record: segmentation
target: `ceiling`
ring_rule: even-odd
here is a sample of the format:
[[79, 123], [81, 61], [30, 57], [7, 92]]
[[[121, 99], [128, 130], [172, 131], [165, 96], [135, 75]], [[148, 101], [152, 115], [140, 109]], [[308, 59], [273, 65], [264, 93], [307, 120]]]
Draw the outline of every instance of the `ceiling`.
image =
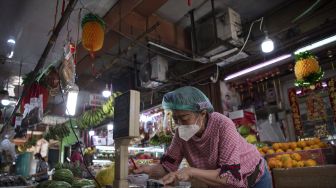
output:
[[[147, 60], [154, 55], [159, 53], [168, 59], [170, 68], [176, 69], [175, 74], [180, 76], [176, 76], [170, 81], [188, 83], [197, 76], [192, 74], [182, 79], [181, 75], [207, 65], [194, 61], [192, 57], [189, 10], [195, 10], [195, 16], [197, 20], [211, 11], [211, 0], [193, 0], [191, 6], [188, 6], [187, 1], [177, 0], [125, 0], [121, 1], [113, 0], [82, 0], [77, 3], [75, 10], [71, 14], [69, 22], [65, 25], [47, 58], [44, 68], [51, 64], [57, 64], [62, 59], [63, 46], [70, 37], [73, 41], [77, 39], [78, 15], [82, 7], [81, 16], [90, 11], [94, 12], [103, 17], [107, 24], [105, 40], [103, 49], [97, 53], [95, 59], [90, 58], [87, 52], [79, 45], [78, 50], [77, 81], [81, 89], [96, 93], [104, 89], [105, 85], [115, 79], [119, 84], [119, 88], [136, 87], [134, 75]], [[227, 7], [231, 7], [241, 15], [243, 30], [242, 37], [246, 38], [251, 21], [265, 16], [264, 23], [271, 35], [278, 43], [278, 50], [268, 55], [261, 55], [258, 47], [264, 36], [257, 27], [253, 29], [245, 51], [251, 56], [241, 61], [233, 62], [224, 68], [224, 72], [233, 71], [247, 67], [275, 56], [291, 48], [295, 45], [302, 45], [313, 39], [305, 36], [304, 40], [297, 40], [302, 38], [301, 34], [317, 28], [329, 17], [330, 21], [335, 19], [330, 15], [335, 9], [334, 3], [328, 3], [329, 10], [321, 13], [327, 1], [322, 0], [319, 7], [311, 14], [295, 23], [290, 22], [313, 4], [315, 0], [300, 1], [288, 0], [213, 0], [216, 12], [222, 11]], [[49, 39], [54, 23], [55, 10], [57, 0], [48, 1], [42, 0], [35, 0], [27, 1], [13, 0], [11, 1], [0, 1], [0, 6], [5, 8], [0, 13], [0, 20], [2, 24], [0, 28], [0, 84], [4, 88], [8, 85], [17, 85], [20, 66], [22, 64], [21, 76], [34, 69]], [[177, 55], [155, 47], [146, 45], [148, 40], [155, 41], [178, 52], [185, 54], [186, 56]], [[6, 42], [12, 36], [16, 41], [13, 58], [9, 59], [5, 57], [12, 51]], [[62, 0], [58, 0], [59, 4], [56, 23], [60, 20]], [[93, 75], [91, 68], [92, 64], [99, 74]], [[289, 30], [294, 28], [294, 34], [288, 37]], [[134, 65], [134, 55], [136, 55], [137, 66]], [[14, 95], [19, 96], [16, 89]], [[206, 74], [213, 74], [212, 70]], [[327, 34], [326, 31], [320, 34]], [[157, 22], [158, 26], [154, 27]]]

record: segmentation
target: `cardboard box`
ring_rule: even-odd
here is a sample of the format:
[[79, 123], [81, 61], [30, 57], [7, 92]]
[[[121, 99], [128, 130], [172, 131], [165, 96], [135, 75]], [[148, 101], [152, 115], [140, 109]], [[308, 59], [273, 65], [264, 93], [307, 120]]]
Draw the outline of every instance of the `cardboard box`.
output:
[[307, 167], [300, 168], [280, 169], [273, 169], [272, 171], [273, 179], [273, 183], [276, 188], [336, 188], [336, 165], [323, 165], [325, 166]]

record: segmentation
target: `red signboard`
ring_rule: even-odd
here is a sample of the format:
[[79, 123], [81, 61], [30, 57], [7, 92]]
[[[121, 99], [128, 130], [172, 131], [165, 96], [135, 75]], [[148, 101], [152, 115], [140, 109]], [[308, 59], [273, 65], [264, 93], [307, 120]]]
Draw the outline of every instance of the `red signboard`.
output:
[[303, 131], [302, 124], [301, 120], [299, 107], [296, 94], [296, 89], [294, 88], [288, 89], [289, 101], [291, 108], [292, 113], [293, 123], [295, 130], [295, 132], [297, 136], [301, 136], [303, 135]]

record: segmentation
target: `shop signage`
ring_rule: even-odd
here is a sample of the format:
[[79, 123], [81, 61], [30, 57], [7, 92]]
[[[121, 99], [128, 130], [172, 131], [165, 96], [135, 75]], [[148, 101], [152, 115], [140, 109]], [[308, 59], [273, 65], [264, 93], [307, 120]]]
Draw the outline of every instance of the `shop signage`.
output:
[[101, 94], [90, 94], [89, 99], [89, 106], [102, 106], [106, 101]]
[[330, 102], [334, 117], [334, 121], [336, 124], [336, 93], [335, 88], [336, 84], [335, 82], [336, 80], [333, 78], [334, 79], [330, 79], [328, 82], [329, 92], [329, 96]]
[[296, 89], [294, 88], [292, 88], [288, 90], [289, 101], [292, 113], [293, 123], [295, 130], [295, 132], [297, 136], [301, 136], [303, 135], [303, 131], [302, 124], [301, 120], [299, 107], [296, 94]]

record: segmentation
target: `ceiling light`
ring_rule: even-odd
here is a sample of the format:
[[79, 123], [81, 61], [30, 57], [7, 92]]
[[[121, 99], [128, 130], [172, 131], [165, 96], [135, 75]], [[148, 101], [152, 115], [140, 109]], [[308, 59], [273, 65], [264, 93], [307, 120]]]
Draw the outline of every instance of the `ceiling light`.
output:
[[[102, 94], [104, 98], [107, 98], [111, 96], [111, 90], [109, 89], [107, 84], [106, 83], [106, 87], [102, 92]], [[112, 89], [112, 86], [111, 87]]]
[[94, 130], [90, 130], [89, 132], [89, 136], [94, 136], [95, 134]]
[[289, 54], [286, 54], [270, 60], [254, 66], [243, 70], [236, 73], [232, 74], [228, 76], [224, 79], [225, 81], [230, 80], [232, 79], [243, 75], [256, 70], [270, 65], [283, 60], [291, 57], [293, 55]]
[[9, 58], [13, 58], [14, 52], [15, 51], [11, 51], [10, 54], [9, 53], [7, 57]]
[[302, 94], [302, 90], [297, 90], [296, 93], [298, 95]]
[[261, 45], [261, 48], [264, 53], [268, 53], [273, 51], [274, 49], [274, 44], [272, 40], [268, 38], [268, 35], [266, 34], [265, 38]]
[[294, 54], [298, 54], [298, 53], [311, 50], [322, 46], [333, 42], [336, 41], [336, 35], [329, 37], [319, 41], [306, 46], [299, 49], [294, 52]]
[[9, 44], [15, 45], [15, 43], [16, 43], [14, 39], [8, 39], [7, 42]]
[[11, 102], [7, 99], [3, 99], [2, 98], [1, 103], [3, 106], [8, 106], [10, 103]]
[[328, 86], [326, 82], [322, 82], [322, 87], [327, 87]]
[[69, 90], [68, 95], [66, 107], [66, 114], [72, 116], [74, 116], [76, 111], [77, 98], [79, 90], [77, 85], [74, 86]]

